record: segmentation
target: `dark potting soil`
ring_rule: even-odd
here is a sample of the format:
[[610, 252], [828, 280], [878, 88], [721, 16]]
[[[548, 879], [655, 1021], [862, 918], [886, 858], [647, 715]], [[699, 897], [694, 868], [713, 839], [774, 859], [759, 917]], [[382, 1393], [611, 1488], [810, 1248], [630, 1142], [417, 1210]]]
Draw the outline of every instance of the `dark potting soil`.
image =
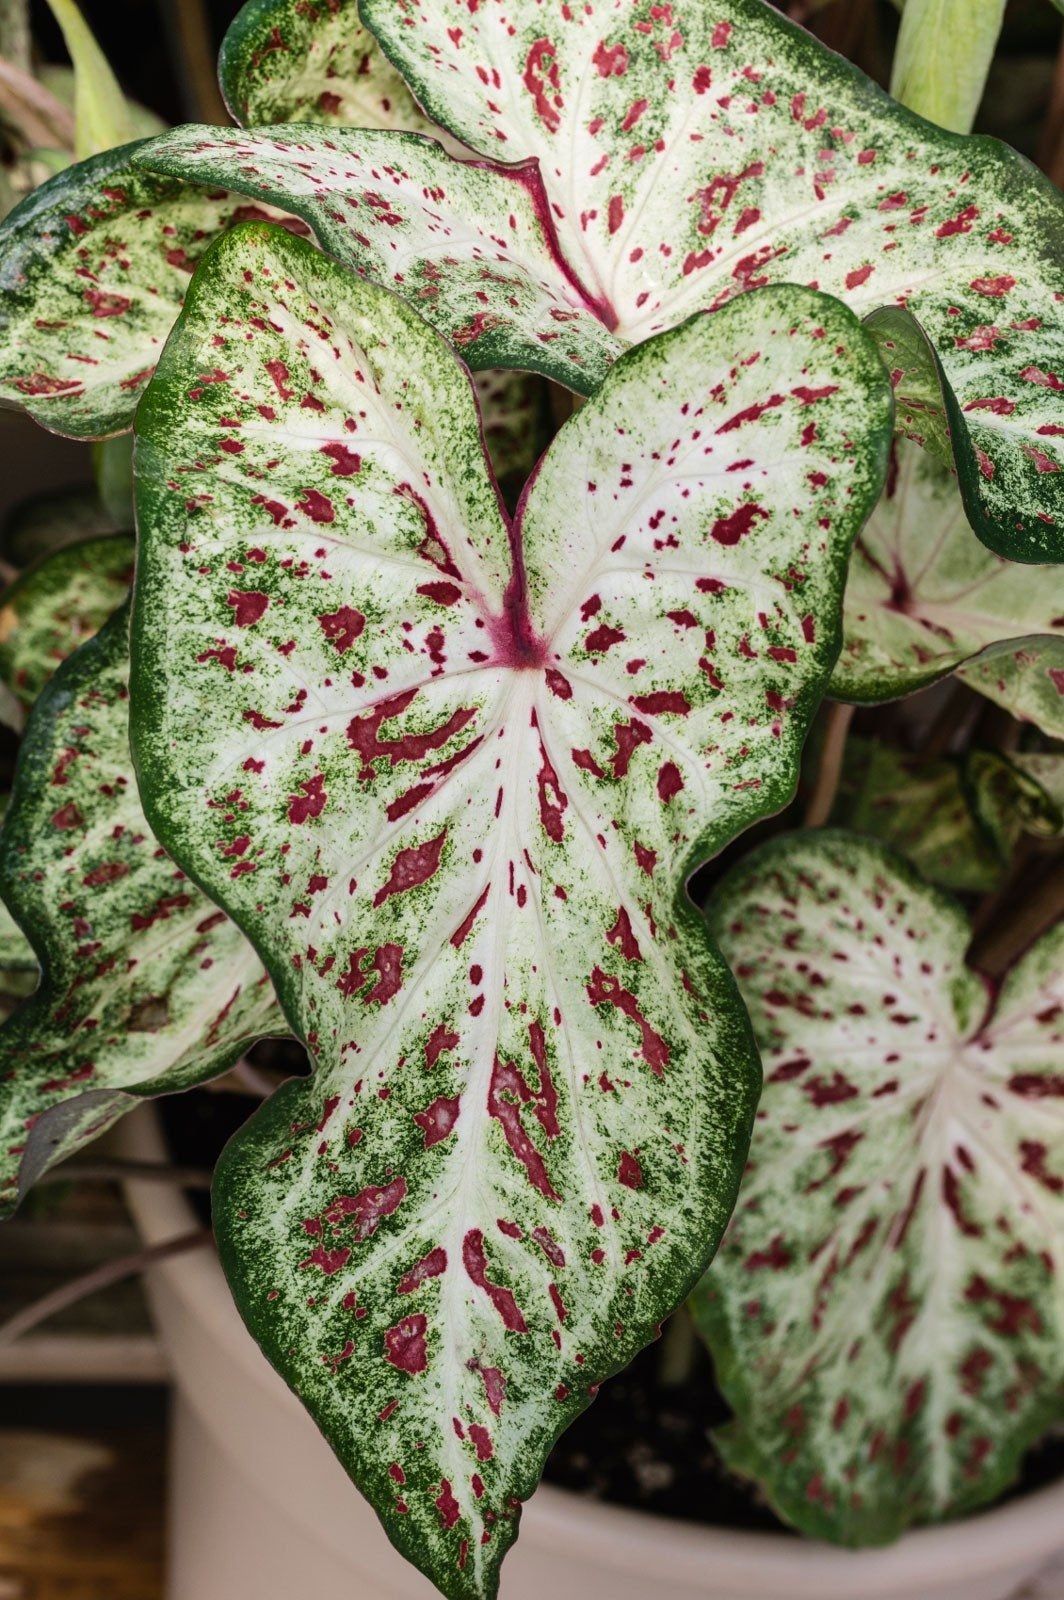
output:
[[[638, 1355], [628, 1368], [603, 1384], [595, 1400], [558, 1441], [545, 1467], [544, 1480], [592, 1499], [688, 1521], [743, 1530], [784, 1532], [794, 1536], [762, 1500], [756, 1488], [728, 1473], [712, 1442], [711, 1431], [729, 1420], [730, 1409], [716, 1387], [710, 1357], [696, 1338], [682, 1382], [663, 1381], [663, 1343], [659, 1340]], [[243, 1095], [197, 1090], [160, 1101], [165, 1131], [173, 1159], [181, 1165], [212, 1167], [225, 1144], [255, 1108], [255, 1102]], [[1002, 1498], [1011, 1499], [1064, 1478], [1064, 1437], [1049, 1438], [1028, 1454], [1019, 1483]], [[305, 1071], [305, 1053], [291, 1041], [264, 1041], [250, 1053], [255, 1064], [292, 1073]], [[205, 1222], [209, 1220], [209, 1199], [204, 1192], [189, 1192], [189, 1198]]]

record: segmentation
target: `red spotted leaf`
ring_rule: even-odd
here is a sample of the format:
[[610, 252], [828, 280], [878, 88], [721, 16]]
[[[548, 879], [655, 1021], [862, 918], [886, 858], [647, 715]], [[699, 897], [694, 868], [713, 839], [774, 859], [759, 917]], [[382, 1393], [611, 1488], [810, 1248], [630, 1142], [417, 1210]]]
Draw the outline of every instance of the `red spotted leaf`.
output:
[[901, 305], [920, 322], [937, 354], [946, 389], [934, 402], [950, 426], [970, 516], [981, 538], [1004, 556], [1030, 561], [1063, 559], [1064, 342], [1059, 312], [1064, 216], [1060, 195], [1024, 160], [992, 140], [951, 135], [913, 115], [761, 0], [638, 0], [620, 10], [611, 0], [551, 8], [526, 0], [362, 0], [362, 15], [429, 113], [469, 145], [497, 161], [537, 160], [562, 253], [617, 337], [633, 343], [759, 283], [807, 282], [863, 311]]
[[847, 584], [844, 614], [844, 645], [832, 681], [832, 695], [844, 700], [873, 704], [915, 691], [968, 662], [988, 663], [1021, 645], [1036, 650], [1054, 640], [1064, 649], [1064, 582], [1052, 566], [1039, 571], [1000, 559], [975, 539], [954, 477], [930, 453], [903, 439], [898, 444], [885, 495], [857, 541]]
[[133, 540], [123, 534], [86, 540], [60, 548], [16, 579], [0, 596], [0, 678], [24, 707], [30, 707], [58, 665], [94, 634], [126, 598], [133, 575]]
[[732, 982], [681, 887], [693, 865], [791, 795], [803, 736], [834, 661], [849, 545], [880, 489], [891, 425], [890, 388], [871, 341], [845, 307], [804, 289], [773, 289], [691, 322], [627, 354], [551, 445], [510, 523], [489, 472], [468, 373], [409, 306], [277, 229], [242, 227], [209, 252], [137, 419], [139, 562], [134, 623], [133, 736], [145, 805], [165, 845], [255, 940], [316, 1071], [282, 1089], [230, 1144], [217, 1174], [215, 1215], [224, 1265], [247, 1323], [378, 1510], [392, 1539], [450, 1597], [489, 1596], [551, 1443], [605, 1377], [647, 1342], [711, 1255], [733, 1202], [759, 1074]]
[[755, 853], [726, 879], [710, 908], [709, 924], [728, 957], [748, 1006], [764, 1063], [765, 1085], [738, 1205], [723, 1246], [693, 1301], [735, 1418], [718, 1437], [729, 1465], [755, 1476], [782, 1515], [809, 1533], [848, 1544], [883, 1543], [910, 1525], [959, 1514], [992, 1498], [1015, 1478], [1025, 1448], [1059, 1416], [1064, 1360], [1061, 1239], [1064, 1235], [1064, 926], [1037, 942], [997, 987], [964, 965], [971, 930], [962, 911], [888, 850], [849, 833], [786, 836]]
[[958, 670], [957, 676], [972, 688], [1001, 706], [1018, 720], [1032, 723], [1052, 738], [1064, 741], [1064, 640], [1040, 638], [1026, 641], [1017, 649], [978, 660]]
[[133, 143], [77, 164], [38, 188], [0, 223], [0, 403], [25, 410], [54, 432], [78, 438], [97, 438], [128, 429], [140, 395], [181, 306], [192, 270], [206, 244], [233, 220], [264, 213], [240, 198], [152, 176], [132, 164], [139, 145]]
[[0, 891], [41, 959], [42, 979], [38, 990], [0, 1030], [0, 1212], [9, 1209], [37, 1176], [109, 1126], [143, 1096], [178, 1090], [222, 1072], [259, 1036], [286, 1031], [266, 972], [243, 936], [161, 851], [143, 815], [132, 770], [128, 733], [128, 606], [58, 670], [30, 713], [9, 808], [0, 831]]

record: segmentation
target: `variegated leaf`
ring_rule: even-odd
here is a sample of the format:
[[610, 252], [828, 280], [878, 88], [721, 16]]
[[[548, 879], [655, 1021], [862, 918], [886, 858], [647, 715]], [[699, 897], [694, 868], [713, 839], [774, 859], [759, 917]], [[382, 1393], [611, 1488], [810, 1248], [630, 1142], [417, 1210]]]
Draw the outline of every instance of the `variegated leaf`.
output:
[[181, 1089], [221, 1072], [256, 1038], [286, 1031], [268, 977], [245, 938], [163, 853], [145, 822], [132, 769], [128, 733], [128, 606], [58, 670], [31, 713], [20, 756], [11, 803], [0, 833], [0, 892], [39, 954], [43, 973], [40, 990], [0, 1030], [0, 1210], [9, 1209], [40, 1173], [110, 1125], [143, 1096]]
[[920, 689], [974, 657], [1005, 650], [1008, 642], [1038, 644], [1037, 636], [1055, 636], [1064, 644], [1064, 572], [1055, 567], [1036, 570], [998, 558], [977, 540], [969, 524], [955, 478], [932, 455], [906, 440], [899, 440], [886, 493], [856, 544], [847, 585], [844, 614], [844, 645], [831, 683], [833, 697], [874, 704]]
[[947, 405], [968, 510], [981, 539], [1003, 555], [1028, 561], [1064, 559], [1064, 341], [1057, 297], [1063, 290], [1064, 211], [1059, 193], [1019, 157], [994, 141], [950, 135], [918, 119], [761, 0], [589, 0], [581, 6], [549, 8], [532, 0], [363, 0], [362, 15], [430, 115], [485, 156], [510, 161], [536, 157], [563, 253], [618, 337], [635, 342], [759, 283], [809, 282], [862, 311], [899, 303], [921, 321], [936, 349], [950, 390]]
[[224, 182], [235, 192], [286, 208], [307, 223], [321, 246], [375, 282], [396, 290], [457, 348], [471, 368], [512, 367], [532, 369], [591, 393], [625, 345], [611, 334], [561, 258], [534, 161], [510, 167], [453, 160], [436, 142], [408, 133], [287, 126], [241, 130], [192, 125], [163, 135], [143, 147], [136, 159], [148, 170], [208, 186]]
[[195, 262], [210, 239], [231, 221], [258, 214], [240, 199], [148, 175], [133, 164], [136, 142], [68, 168], [36, 190], [0, 223], [0, 403], [24, 409], [52, 431], [76, 438], [100, 437], [129, 428], [138, 400], [178, 312]]
[[1051, 738], [1064, 739], [1064, 640], [1034, 640], [1013, 651], [969, 664], [958, 670], [957, 676], [972, 688], [1001, 706], [1020, 721], [1031, 722]]
[[1024, 1449], [1059, 1416], [1064, 1372], [1064, 1081], [1060, 1072], [1064, 1010], [1064, 925], [1041, 940], [996, 991], [963, 963], [970, 932], [964, 914], [888, 851], [851, 835], [831, 832], [788, 836], [751, 856], [723, 884], [708, 917], [738, 979], [761, 1047], [766, 1080], [741, 1196], [725, 1242], [695, 1299], [696, 1314], [714, 1353], [719, 1381], [737, 1416], [717, 1440], [732, 1467], [754, 1474], [782, 1515], [808, 1532], [844, 1543], [884, 1542], [910, 1524], [957, 1514], [993, 1498], [1014, 1478]]
[[1029, 768], [1020, 754], [1014, 760], [994, 750], [976, 748], [968, 753], [964, 762], [964, 782], [974, 817], [1003, 860], [1007, 862], [1020, 838], [1026, 835], [1043, 839], [1058, 838], [1064, 828], [1064, 813], [1059, 796], [1052, 791], [1054, 780], [1059, 790], [1060, 769], [1064, 768], [1064, 757], [1051, 755], [1040, 758], [1050, 766], [1041, 774]]
[[681, 889], [688, 868], [792, 793], [802, 738], [835, 656], [846, 553], [880, 485], [891, 424], [889, 386], [869, 338], [841, 305], [801, 289], [769, 290], [631, 351], [555, 439], [510, 527], [486, 468], [473, 392], [463, 367], [409, 307], [275, 228], [233, 230], [208, 254], [137, 420], [139, 555], [134, 626], [134, 743], [146, 806], [161, 838], [258, 943], [292, 1024], [316, 1057], [314, 1077], [282, 1088], [229, 1145], [216, 1180], [215, 1215], [224, 1265], [246, 1321], [380, 1513], [393, 1541], [451, 1597], [488, 1596], [550, 1444], [602, 1379], [643, 1346], [713, 1250], [732, 1204], [758, 1073], [732, 983]]
[[996, 889], [1003, 877], [1004, 860], [975, 817], [961, 759], [949, 757], [933, 759], [905, 753], [879, 740], [849, 736], [838, 793], [831, 817], [832, 824], [872, 837], [900, 853], [932, 883], [951, 891], [984, 894]]
[[235, 120], [243, 125], [302, 122], [364, 128], [399, 128], [439, 135], [439, 130], [424, 116], [403, 80], [359, 20], [356, 0], [248, 0], [226, 33], [219, 60], [219, 77], [226, 102]]
[[538, 375], [520, 371], [487, 369], [474, 375], [474, 386], [481, 415], [485, 444], [494, 474], [506, 491], [512, 483], [519, 489], [548, 444], [552, 430], [549, 398], [546, 385]]
[[64, 546], [19, 577], [0, 597], [0, 678], [25, 708], [31, 706], [58, 665], [97, 632], [127, 596], [133, 578], [134, 540], [126, 535], [115, 535]]
[[[123, 531], [95, 491], [81, 487], [54, 492], [48, 491], [17, 504], [5, 517], [0, 535], [0, 558], [16, 567], [23, 568], [67, 545]], [[132, 514], [131, 510], [127, 529], [132, 530]]]

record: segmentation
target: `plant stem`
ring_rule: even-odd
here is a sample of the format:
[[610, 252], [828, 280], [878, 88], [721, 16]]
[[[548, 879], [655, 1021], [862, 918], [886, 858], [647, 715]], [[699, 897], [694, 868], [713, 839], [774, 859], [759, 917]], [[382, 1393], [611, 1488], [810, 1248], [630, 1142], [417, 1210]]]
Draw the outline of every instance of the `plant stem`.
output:
[[693, 1374], [698, 1347], [698, 1336], [692, 1319], [685, 1306], [681, 1306], [676, 1311], [666, 1327], [662, 1340], [658, 1375], [662, 1387], [677, 1388], [685, 1384]]
[[32, 58], [32, 50], [28, 8], [28, 0], [0, 0], [0, 55], [22, 71], [30, 72]]
[[209, 1229], [196, 1229], [156, 1245], [103, 1264], [57, 1288], [21, 1310], [0, 1326], [0, 1348], [7, 1346], [43, 1322], [87, 1297], [128, 1277], [138, 1274], [155, 1263], [204, 1245], [211, 1241], [212, 1235]]
[[215, 56], [207, 10], [203, 0], [160, 0], [166, 29], [177, 61], [178, 73], [187, 114], [190, 120], [224, 126], [229, 119], [217, 82]]
[[45, 1173], [37, 1180], [35, 1187], [62, 1182], [123, 1182], [132, 1180], [164, 1183], [184, 1188], [209, 1189], [212, 1175], [205, 1169], [179, 1166], [166, 1163], [118, 1158], [108, 1158], [85, 1162], [69, 1161], [56, 1166]]
[[[1035, 940], [1055, 925], [1064, 914], [1064, 859], [1045, 866], [1036, 848], [1023, 856], [1020, 870], [1011, 874], [1005, 885], [982, 902], [973, 921], [973, 936], [968, 953], [968, 962], [991, 977], [1001, 977]], [[1035, 876], [1029, 875], [1033, 865]]]
[[822, 827], [828, 820], [834, 805], [842, 770], [846, 742], [856, 707], [840, 702], [830, 702], [827, 713], [819, 767], [815, 783], [807, 804], [803, 825], [808, 828]]

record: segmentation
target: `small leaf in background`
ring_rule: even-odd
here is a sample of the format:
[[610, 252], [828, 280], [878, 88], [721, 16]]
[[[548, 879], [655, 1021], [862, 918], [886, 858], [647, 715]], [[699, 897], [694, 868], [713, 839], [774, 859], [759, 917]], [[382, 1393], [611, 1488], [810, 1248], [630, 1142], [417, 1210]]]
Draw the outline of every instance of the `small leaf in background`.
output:
[[93, 158], [57, 175], [21, 203], [0, 225], [0, 399], [28, 412], [46, 427], [73, 438], [99, 438], [129, 428], [140, 395], [178, 313], [195, 263], [210, 240], [232, 221], [264, 213], [236, 198], [147, 175], [131, 164], [139, 146], [135, 144]]
[[134, 541], [127, 535], [116, 535], [65, 546], [19, 577], [0, 596], [0, 679], [28, 710], [60, 663], [97, 632], [127, 597], [133, 577]]
[[134, 139], [137, 130], [125, 98], [111, 68], [74, 0], [48, 0], [49, 7], [59, 25], [74, 68], [75, 80], [75, 155], [79, 161]]
[[1004, 874], [1004, 862], [976, 818], [962, 776], [962, 762], [951, 757], [929, 758], [909, 754], [875, 740], [851, 735], [847, 742], [841, 779], [831, 822], [887, 844], [906, 857], [931, 883], [956, 892], [987, 893], [999, 886]]
[[[547, 19], [534, 0], [484, 0], [472, 10], [461, 0], [362, 0], [361, 15], [431, 116], [491, 160], [536, 158], [563, 257], [617, 339], [633, 343], [760, 283], [808, 282], [863, 312], [903, 304], [931, 338], [949, 390], [944, 405], [971, 518], [981, 540], [1006, 558], [1031, 562], [1064, 559], [1064, 403], [1064, 337], [1057, 298], [1064, 290], [1064, 201], [1048, 182], [1002, 145], [940, 131], [912, 116], [853, 67], [758, 0], [680, 0], [666, 9], [643, 0], [619, 14], [611, 0], [592, 0]], [[367, 173], [355, 197], [374, 185]]]
[[895, 56], [890, 93], [914, 112], [956, 133], [968, 133], [974, 122], [1003, 22], [1006, 0], [906, 0]]
[[68, 545], [132, 530], [132, 522], [128, 520], [124, 527], [118, 523], [102, 503], [97, 492], [90, 489], [72, 488], [55, 492], [47, 491], [17, 504], [9, 511], [0, 531], [0, 558], [17, 568], [24, 568]]
[[968, 752], [963, 761], [963, 780], [975, 818], [995, 846], [1002, 860], [1007, 862], [1021, 837], [1025, 835], [1046, 839], [1059, 837], [1064, 829], [1064, 815], [1054, 791], [1059, 792], [1064, 764], [1064, 757], [1049, 755], [1034, 759], [1043, 765], [1032, 767], [1019, 755], [1011, 759], [995, 751], [976, 748]]
[[1015, 1480], [1025, 1448], [1060, 1415], [1064, 1356], [1061, 1242], [1064, 1232], [1064, 1096], [1060, 1070], [1064, 1005], [1064, 925], [1039, 941], [994, 990], [963, 963], [970, 932], [965, 915], [888, 851], [851, 835], [824, 832], [783, 837], [748, 858], [726, 879], [709, 910], [710, 925], [737, 975], [761, 1049], [766, 1078], [746, 1175], [727, 1238], [693, 1301], [735, 1420], [716, 1436], [729, 1465], [757, 1477], [781, 1515], [811, 1535], [849, 1544], [884, 1543], [910, 1525], [960, 1515], [991, 1499]]
[[856, 703], [880, 703], [915, 691], [989, 649], [998, 649], [1010, 639], [1038, 649], [1038, 635], [1055, 636], [1064, 649], [1064, 575], [1055, 567], [1037, 570], [1001, 560], [978, 541], [968, 522], [955, 477], [930, 454], [904, 439], [898, 441], [886, 493], [856, 543], [846, 589], [843, 648], [832, 681], [832, 696]]
[[692, 866], [793, 793], [801, 744], [837, 652], [841, 593], [852, 538], [881, 489], [891, 431], [890, 385], [870, 337], [838, 302], [797, 287], [764, 290], [629, 352], [554, 439], [511, 525], [494, 491], [467, 371], [408, 305], [280, 229], [249, 225], [226, 234], [205, 260], [137, 418], [138, 569], [134, 620], [133, 739], [147, 810], [167, 848], [225, 904], [263, 952], [293, 1027], [314, 1051], [315, 1075], [283, 1087], [230, 1143], [215, 1180], [215, 1217], [224, 1267], [246, 1321], [381, 1515], [391, 1539], [450, 1597], [488, 1596], [552, 1441], [603, 1379], [645, 1345], [712, 1251], [733, 1198], [758, 1076], [734, 988], [681, 886]]
[[113, 1123], [141, 1097], [181, 1089], [223, 1072], [257, 1038], [286, 1031], [269, 980], [246, 939], [160, 850], [141, 811], [128, 740], [128, 611], [125, 607], [58, 671], [30, 714], [9, 809], [0, 832], [0, 894], [39, 954], [43, 973], [40, 990], [0, 1029], [0, 1209], [10, 1209], [39, 1174]]
[[219, 76], [225, 100], [235, 120], [242, 125], [307, 122], [359, 128], [402, 128], [439, 137], [441, 132], [419, 109], [405, 82], [359, 20], [356, 0], [252, 0], [242, 8], [225, 36], [219, 60]]
[[1064, 739], [1064, 640], [1040, 641], [1036, 640], [1017, 649], [966, 665], [958, 670], [957, 677], [971, 688], [998, 704], [1019, 721], [1032, 723], [1052, 739]]
[[494, 473], [508, 500], [517, 494], [550, 441], [552, 431], [549, 395], [544, 379], [533, 373], [489, 369], [475, 374], [473, 380], [481, 416], [485, 443]]

